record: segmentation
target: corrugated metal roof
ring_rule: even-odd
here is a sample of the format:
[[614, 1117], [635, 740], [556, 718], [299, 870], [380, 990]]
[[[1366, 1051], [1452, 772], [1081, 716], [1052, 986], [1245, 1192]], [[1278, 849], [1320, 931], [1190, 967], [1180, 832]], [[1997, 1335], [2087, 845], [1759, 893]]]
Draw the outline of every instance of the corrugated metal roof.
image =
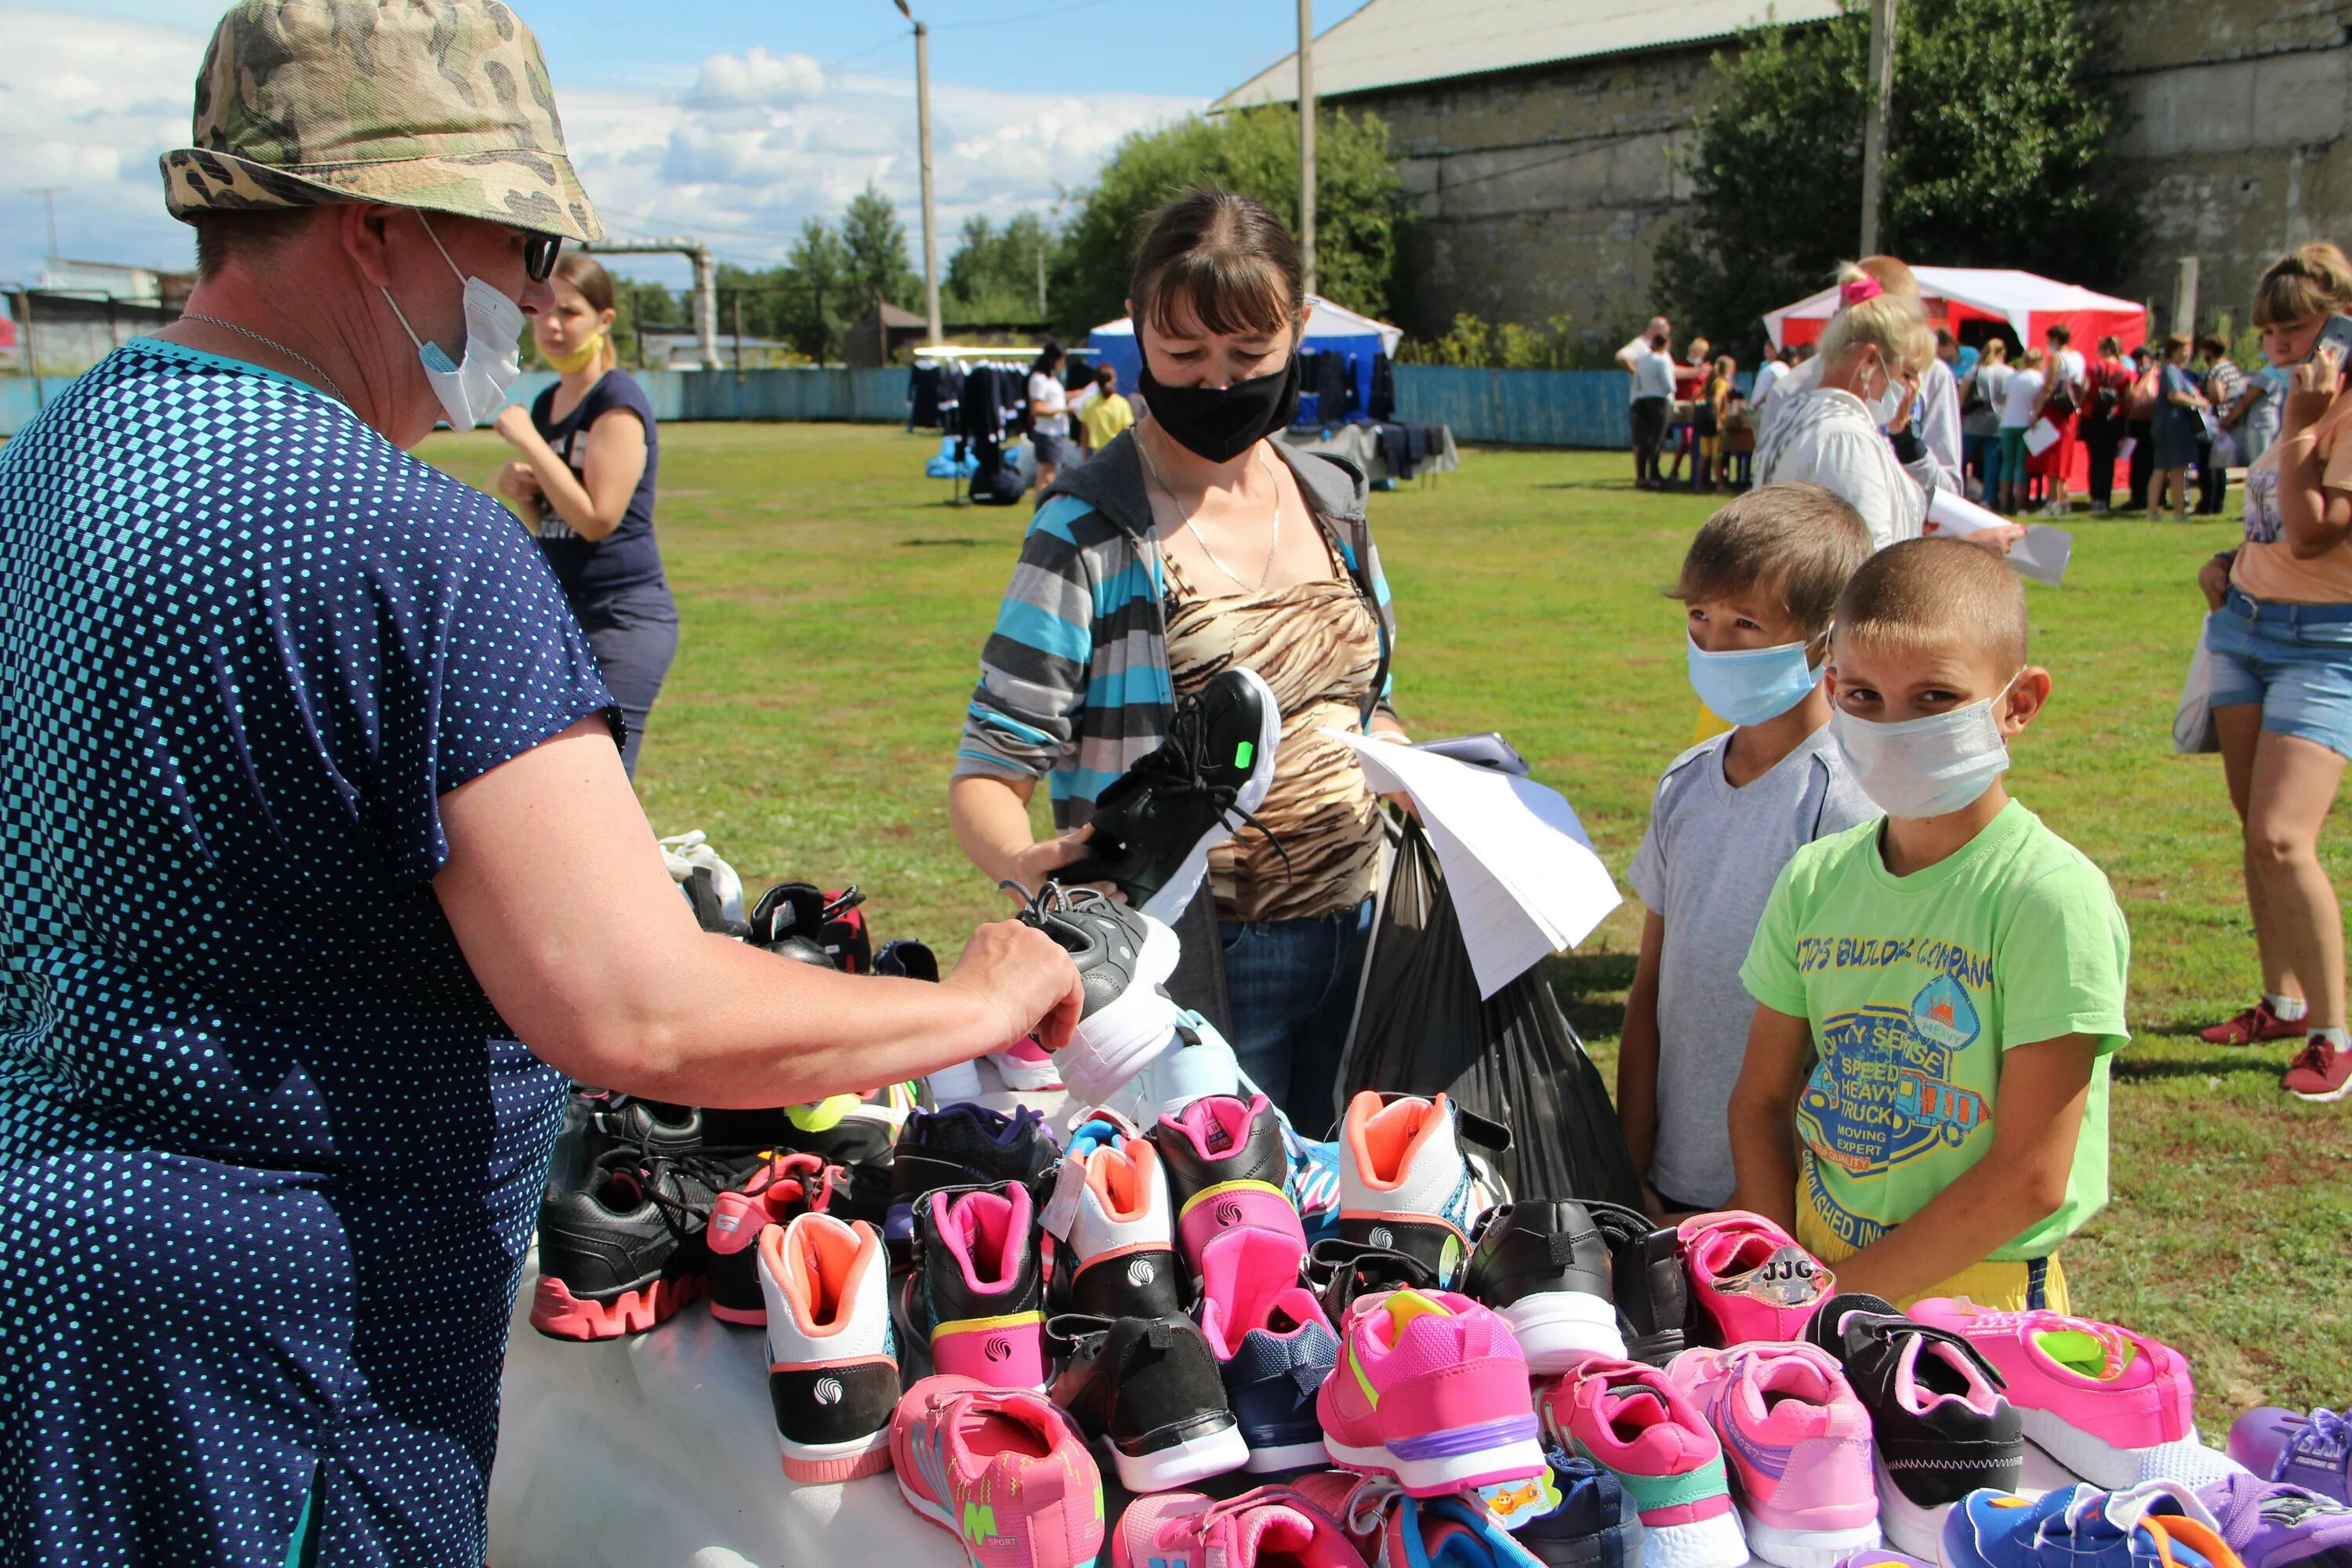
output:
[[[1420, 0], [1372, 0], [1317, 38], [1314, 61], [1318, 98], [1664, 46], [1726, 38], [1772, 16], [1784, 22], [1808, 22], [1837, 15], [1837, 0], [1447, 0], [1440, 6]], [[1294, 52], [1217, 100], [1213, 110], [1296, 100], [1297, 67]]]

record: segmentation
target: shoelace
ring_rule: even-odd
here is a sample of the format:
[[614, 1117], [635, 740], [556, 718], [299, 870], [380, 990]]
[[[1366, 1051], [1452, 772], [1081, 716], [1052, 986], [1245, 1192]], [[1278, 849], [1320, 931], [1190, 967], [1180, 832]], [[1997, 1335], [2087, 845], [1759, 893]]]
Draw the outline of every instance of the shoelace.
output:
[[1179, 703], [1172, 716], [1165, 743], [1133, 764], [1129, 771], [1168, 784], [1180, 790], [1204, 795], [1216, 809], [1220, 821], [1230, 813], [1268, 842], [1282, 860], [1286, 875], [1293, 868], [1280, 839], [1250, 811], [1238, 805], [1238, 788], [1233, 785], [1213, 783], [1206, 776], [1206, 725], [1199, 702]]
[[[2324, 1407], [2315, 1407], [2309, 1412], [2307, 1423], [2309, 1431], [2317, 1435], [2320, 1440], [2334, 1447], [2339, 1452], [2352, 1450], [2352, 1412], [2341, 1415]], [[2290, 1451], [2300, 1445], [2302, 1439], [2298, 1438], [2296, 1443], [2289, 1446]]]
[[2328, 1070], [2335, 1054], [2335, 1047], [2322, 1037], [2315, 1035], [2308, 1037], [2303, 1049], [2289, 1064], [2289, 1070], [2302, 1068], [2324, 1074]]

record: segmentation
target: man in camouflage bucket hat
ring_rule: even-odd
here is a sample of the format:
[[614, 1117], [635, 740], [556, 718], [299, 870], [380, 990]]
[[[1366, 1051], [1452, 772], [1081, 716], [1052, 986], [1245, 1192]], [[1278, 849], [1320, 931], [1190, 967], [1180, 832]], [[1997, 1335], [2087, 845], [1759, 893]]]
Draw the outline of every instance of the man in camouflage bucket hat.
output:
[[373, 5], [353, 0], [247, 0], [224, 16], [206, 52], [196, 87], [193, 146], [163, 155], [169, 211], [184, 220], [202, 211], [276, 209], [368, 198], [500, 222], [585, 243], [604, 232], [571, 166], [549, 78], [536, 40], [516, 14], [495, 0]]
[[[501, 397], [518, 324], [550, 303], [554, 247], [596, 227], [568, 166], [540, 55], [518, 18], [491, 0], [253, 0], [223, 22], [198, 84], [195, 148], [165, 160], [172, 209], [196, 227], [199, 277], [182, 321], [115, 349], [0, 449], [0, 1563], [95, 1568], [482, 1563], [506, 1341], [571, 1079], [665, 1102], [779, 1107], [926, 1075], [1022, 1037], [1065, 1044], [1083, 997], [1068, 956], [1044, 932], [1011, 921], [979, 929], [943, 984], [824, 972], [696, 927], [620, 765], [617, 707], [541, 549], [499, 503], [404, 453], [446, 410], [466, 426]], [[619, 1150], [562, 1213], [604, 1205], [609, 1280], [558, 1270], [539, 1279], [531, 1321], [569, 1337], [610, 1337], [661, 1321], [697, 1291], [705, 1167]]]

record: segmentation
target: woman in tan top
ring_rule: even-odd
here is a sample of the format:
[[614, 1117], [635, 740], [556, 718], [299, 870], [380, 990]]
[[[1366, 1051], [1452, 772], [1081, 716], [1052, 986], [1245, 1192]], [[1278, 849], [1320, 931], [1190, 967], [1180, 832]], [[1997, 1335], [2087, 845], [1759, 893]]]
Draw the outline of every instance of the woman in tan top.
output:
[[2247, 472], [2243, 545], [2208, 563], [2200, 579], [2212, 609], [2205, 627], [2212, 665], [2211, 701], [2232, 803], [2242, 822], [2248, 891], [2263, 973], [2263, 998], [2202, 1035], [2211, 1042], [2241, 1045], [2284, 1037], [2302, 1042], [2282, 1086], [2305, 1099], [2339, 1100], [2352, 1088], [2352, 1037], [2347, 1036], [2342, 910], [2315, 847], [2352, 749], [2352, 391], [2344, 390], [2342, 358], [2317, 346], [2329, 317], [2352, 309], [2352, 265], [2334, 244], [2312, 243], [2278, 260], [2261, 279], [2253, 312], [2271, 364], [2294, 368], [2279, 439]]
[[[1337, 460], [1296, 455], [1276, 439], [1296, 409], [1298, 343], [1307, 315], [1299, 255], [1279, 219], [1251, 197], [1202, 189], [1156, 214], [1137, 258], [1129, 299], [1142, 356], [1141, 421], [1063, 479], [1042, 503], [983, 659], [950, 797], [958, 840], [984, 873], [1033, 885], [1085, 856], [1094, 796], [1164, 735], [1170, 703], [1234, 664], [1254, 669], [1270, 685], [1284, 717], [1275, 781], [1255, 817], [1265, 826], [1213, 851], [1210, 871], [1236, 1054], [1248, 1075], [1307, 1132], [1318, 1135], [1332, 1119], [1334, 1089], [1366, 951], [1381, 827], [1360, 766], [1327, 727], [1404, 739], [1384, 695], [1391, 637], [1384, 585], [1363, 514], [1364, 476]], [[1058, 837], [1034, 840], [1025, 805], [1038, 778], [1051, 779]]]

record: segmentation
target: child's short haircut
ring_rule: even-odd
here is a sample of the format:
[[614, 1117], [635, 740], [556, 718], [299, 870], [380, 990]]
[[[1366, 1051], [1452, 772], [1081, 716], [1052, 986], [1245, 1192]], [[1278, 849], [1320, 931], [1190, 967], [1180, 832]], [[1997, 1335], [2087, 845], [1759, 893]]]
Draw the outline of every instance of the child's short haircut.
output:
[[1904, 541], [1876, 553], [1855, 572], [1836, 608], [1837, 637], [1885, 647], [1916, 648], [1961, 645], [1989, 655], [2007, 671], [2023, 668], [2028, 655], [2028, 621], [2024, 587], [2015, 573], [1991, 552], [1957, 539], [1929, 539]]
[[1729, 501], [1701, 527], [1687, 551], [1678, 581], [1667, 595], [1682, 602], [1725, 598], [1759, 589], [1777, 595], [1809, 642], [1828, 628], [1841, 593], [1872, 552], [1871, 535], [1858, 512], [1842, 498], [1817, 484], [1796, 482], [1755, 489]]

